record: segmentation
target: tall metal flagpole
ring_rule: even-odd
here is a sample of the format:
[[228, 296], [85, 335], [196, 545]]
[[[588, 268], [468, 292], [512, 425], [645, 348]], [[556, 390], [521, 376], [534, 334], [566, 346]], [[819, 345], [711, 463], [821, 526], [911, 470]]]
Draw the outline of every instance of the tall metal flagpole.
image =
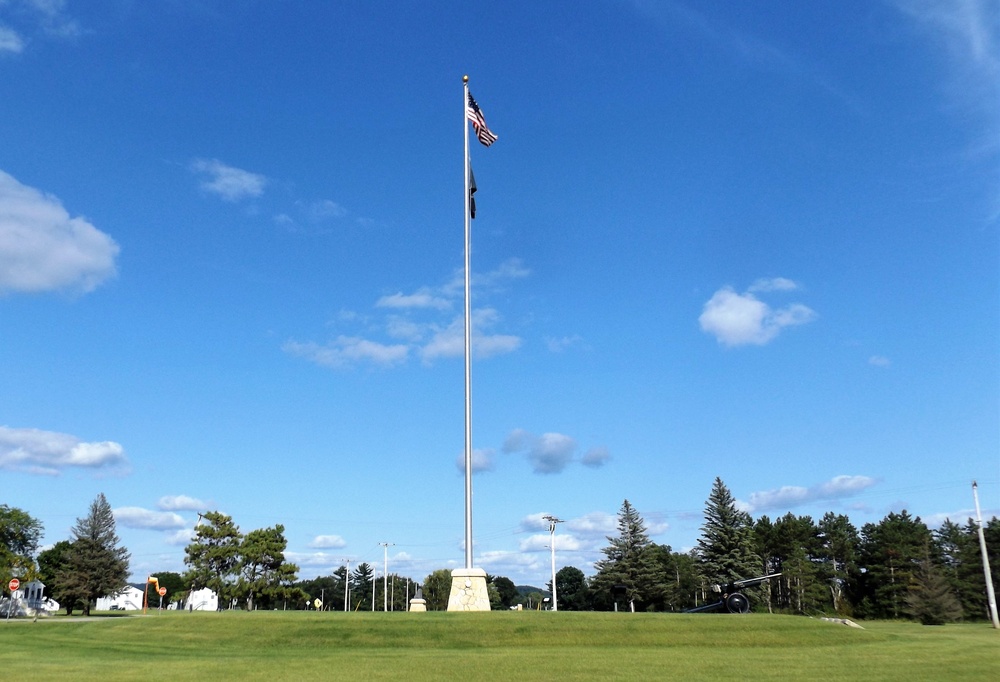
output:
[[464, 221], [465, 247], [464, 253], [465, 319], [464, 339], [465, 367], [465, 545], [465, 569], [473, 569], [472, 509], [472, 470], [471, 365], [471, 227], [470, 213], [469, 140], [468, 104], [469, 98], [468, 75], [463, 77], [463, 99], [462, 114], [464, 137]]

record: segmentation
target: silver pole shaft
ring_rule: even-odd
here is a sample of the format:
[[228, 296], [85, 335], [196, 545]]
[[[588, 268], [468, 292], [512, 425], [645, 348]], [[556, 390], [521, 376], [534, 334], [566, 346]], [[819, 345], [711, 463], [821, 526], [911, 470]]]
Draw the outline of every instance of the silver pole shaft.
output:
[[471, 380], [471, 238], [469, 168], [469, 125], [467, 113], [469, 94], [468, 81], [464, 78], [463, 97], [464, 164], [464, 217], [465, 239], [464, 255], [465, 317], [465, 476], [465, 569], [473, 569], [472, 508], [472, 451]]
[[978, 535], [982, 557], [987, 591], [988, 603], [992, 624], [995, 629], [1000, 629], [1000, 619], [998, 619], [998, 613], [995, 594], [988, 557], [979, 502], [976, 482], [974, 480], [972, 486], [976, 510]]

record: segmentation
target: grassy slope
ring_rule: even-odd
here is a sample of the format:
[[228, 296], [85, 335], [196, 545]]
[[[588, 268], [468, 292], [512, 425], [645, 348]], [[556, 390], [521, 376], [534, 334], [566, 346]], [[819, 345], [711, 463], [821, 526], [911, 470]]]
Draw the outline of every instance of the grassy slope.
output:
[[1, 675], [7, 679], [195, 680], [210, 679], [270, 680], [281, 679], [511, 679], [713, 679], [796, 680], [830, 678], [894, 680], [1000, 680], [1000, 634], [985, 625], [952, 625], [935, 629], [907, 623], [866, 623], [866, 631], [801, 617], [763, 616], [567, 613], [418, 614], [269, 612], [232, 614], [175, 613], [83, 621], [61, 618], [40, 622], [0, 623]]

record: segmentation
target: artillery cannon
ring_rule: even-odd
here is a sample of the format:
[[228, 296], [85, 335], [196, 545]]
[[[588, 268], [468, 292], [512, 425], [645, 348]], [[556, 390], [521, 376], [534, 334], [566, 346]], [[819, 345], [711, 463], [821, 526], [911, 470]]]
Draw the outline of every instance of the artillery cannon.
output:
[[716, 611], [724, 608], [730, 613], [746, 614], [750, 608], [749, 599], [740, 591], [746, 588], [755, 586], [765, 582], [770, 579], [781, 576], [780, 572], [752, 578], [732, 581], [724, 585], [716, 584], [712, 586], [712, 591], [721, 596], [721, 600], [714, 603], [708, 604], [685, 611], [685, 613], [695, 613]]

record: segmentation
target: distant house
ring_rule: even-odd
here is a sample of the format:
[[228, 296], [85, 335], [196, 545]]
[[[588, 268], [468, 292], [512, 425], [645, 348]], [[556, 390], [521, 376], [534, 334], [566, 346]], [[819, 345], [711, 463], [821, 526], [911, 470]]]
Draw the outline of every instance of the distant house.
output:
[[106, 597], [99, 598], [96, 602], [96, 611], [120, 610], [129, 611], [142, 610], [144, 594], [142, 590], [130, 585], [119, 592]]
[[40, 581], [34, 580], [24, 584], [7, 599], [0, 602], [0, 616], [30, 616], [47, 615], [58, 611], [60, 605], [52, 599], [44, 598], [43, 596], [45, 585]]
[[214, 591], [208, 588], [203, 588], [191, 592], [186, 601], [184, 608], [191, 611], [195, 610], [202, 611], [214, 611], [218, 610], [218, 596]]

